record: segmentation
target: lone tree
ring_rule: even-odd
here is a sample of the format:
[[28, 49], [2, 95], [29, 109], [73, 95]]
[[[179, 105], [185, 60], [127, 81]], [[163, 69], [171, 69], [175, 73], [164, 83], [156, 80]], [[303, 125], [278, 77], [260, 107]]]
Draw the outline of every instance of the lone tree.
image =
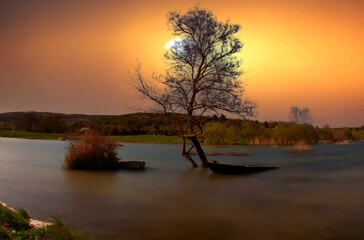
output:
[[[211, 113], [218, 114], [222, 112], [233, 114], [241, 117], [252, 116], [257, 105], [244, 94], [245, 86], [239, 78], [242, 74], [240, 67], [241, 62], [236, 55], [243, 46], [242, 42], [234, 35], [240, 30], [240, 26], [229, 22], [219, 22], [211, 11], [195, 7], [182, 14], [176, 11], [168, 12], [168, 26], [175, 36], [179, 36], [165, 54], [168, 65], [166, 73], [146, 79], [143, 75], [139, 64], [135, 70], [134, 81], [137, 89], [142, 96], [154, 102], [158, 106], [154, 110], [163, 113], [176, 123], [183, 140], [182, 155], [191, 162], [193, 168], [198, 166], [190, 155], [191, 150], [195, 147], [203, 167], [207, 167], [207, 160], [200, 144], [203, 140], [202, 116]], [[186, 138], [192, 141], [192, 147], [186, 150]]]

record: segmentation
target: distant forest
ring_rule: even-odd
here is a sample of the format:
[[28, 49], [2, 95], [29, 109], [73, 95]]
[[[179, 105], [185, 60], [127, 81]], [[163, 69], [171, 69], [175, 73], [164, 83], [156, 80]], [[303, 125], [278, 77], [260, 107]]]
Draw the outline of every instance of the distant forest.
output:
[[[0, 131], [20, 131], [50, 133], [79, 134], [82, 128], [88, 128], [97, 130], [106, 135], [156, 135], [179, 136], [178, 127], [169, 118], [163, 115], [154, 113], [137, 113], [121, 115], [97, 115], [65, 114], [41, 112], [11, 112], [11, 113], [0, 113]], [[364, 140], [364, 126], [355, 128], [339, 128], [335, 129], [328, 126], [321, 128], [316, 128], [308, 124], [300, 124], [289, 122], [263, 122], [234, 119], [228, 119], [223, 115], [218, 116], [215, 115], [203, 117], [203, 125], [205, 140], [205, 144], [251, 144], [255, 145], [278, 144], [314, 143], [319, 141], [326, 142], [338, 142], [346, 140]]]

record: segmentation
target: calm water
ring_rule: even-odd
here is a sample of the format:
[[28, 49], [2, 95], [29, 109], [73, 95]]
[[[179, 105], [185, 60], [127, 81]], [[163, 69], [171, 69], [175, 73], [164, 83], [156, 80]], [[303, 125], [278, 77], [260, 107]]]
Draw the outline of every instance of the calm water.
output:
[[127, 143], [119, 151], [119, 155], [126, 160], [144, 159], [147, 163], [148, 168], [142, 172], [119, 171], [115, 172], [88, 172], [64, 170], [61, 164], [66, 151], [67, 142], [0, 138], [0, 200], [14, 207], [25, 207], [37, 218], [45, 220], [50, 216], [60, 216], [71, 229], [79, 231], [89, 239], [326, 239], [339, 235], [345, 239], [364, 239], [364, 141], [345, 145], [314, 145], [310, 153], [299, 155], [290, 155], [285, 147], [204, 147], [206, 152], [244, 151], [253, 155], [239, 157], [215, 156], [211, 158], [227, 163], [273, 165], [281, 166], [276, 170], [247, 176], [223, 176], [215, 175], [204, 169], [191, 169], [189, 163], [181, 157], [179, 145], [146, 144], [135, 144]]

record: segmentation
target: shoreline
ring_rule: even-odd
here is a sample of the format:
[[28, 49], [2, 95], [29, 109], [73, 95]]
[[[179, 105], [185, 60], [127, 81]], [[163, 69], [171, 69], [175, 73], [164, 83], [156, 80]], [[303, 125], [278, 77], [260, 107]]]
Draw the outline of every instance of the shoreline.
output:
[[[30, 217], [29, 220], [29, 226], [32, 228], [39, 228], [46, 227], [52, 225], [52, 223], [50, 222], [41, 221], [36, 219], [32, 217]], [[16, 212], [17, 211], [13, 208], [9, 206], [5, 203], [1, 201], [0, 200], [0, 205], [1, 205], [6, 208], [14, 212]], [[28, 213], [30, 212], [27, 209]]]
[[[115, 135], [108, 137], [114, 138], [117, 142], [126, 143], [142, 143], [165, 144], [183, 144], [180, 136], [153, 135]], [[14, 131], [0, 131], [0, 138], [28, 139], [29, 140], [48, 140], [67, 141], [69, 135], [62, 133], [42, 133], [36, 132]], [[348, 139], [343, 141], [331, 142], [320, 141], [313, 143], [294, 143], [286, 144], [274, 143], [248, 144], [244, 143], [232, 144], [212, 144], [202, 143], [203, 146], [288, 146], [301, 145], [332, 144], [339, 144], [348, 142]], [[188, 139], [187, 144], [192, 144]], [[356, 140], [359, 141], [364, 141], [362, 140]]]

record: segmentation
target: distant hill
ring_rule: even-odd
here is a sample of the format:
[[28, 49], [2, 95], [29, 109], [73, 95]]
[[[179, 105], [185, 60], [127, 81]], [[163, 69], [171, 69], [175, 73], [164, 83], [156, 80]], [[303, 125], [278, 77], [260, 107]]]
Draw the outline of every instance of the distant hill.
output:
[[121, 115], [97, 115], [75, 114], [54, 113], [48, 112], [8, 112], [6, 113], [0, 113], [0, 130], [22, 130], [38, 132], [76, 132], [85, 127], [97, 129], [106, 134], [119, 135], [134, 134], [152, 134], [177, 135], [176, 128], [172, 123], [161, 114], [149, 113], [136, 113]]
[[[38, 114], [42, 116], [45, 116], [53, 114], [59, 115], [62, 119], [67, 120], [92, 120], [99, 119], [109, 115], [96, 115], [76, 114], [66, 114], [62, 113], [42, 112], [35, 112]], [[27, 112], [7, 112], [5, 113], [0, 113], [0, 121], [4, 121], [9, 122], [16, 121], [16, 120], [21, 118], [25, 113], [29, 113]]]
[[[70, 132], [78, 132], [81, 128], [85, 127], [97, 129], [101, 131], [105, 134], [118, 135], [157, 134], [166, 135], [178, 135], [178, 128], [167, 118], [164, 115], [155, 113], [135, 113], [120, 115], [97, 115], [75, 114], [71, 114], [44, 112], [9, 112], [5, 113], [0, 113], [0, 130], [22, 130], [38, 132], [59, 132], [63, 133]], [[228, 124], [241, 124], [241, 120], [226, 119], [223, 115], [220, 118], [216, 116], [210, 117], [204, 117], [204, 122], [222, 120], [220, 121], [231, 122]]]

